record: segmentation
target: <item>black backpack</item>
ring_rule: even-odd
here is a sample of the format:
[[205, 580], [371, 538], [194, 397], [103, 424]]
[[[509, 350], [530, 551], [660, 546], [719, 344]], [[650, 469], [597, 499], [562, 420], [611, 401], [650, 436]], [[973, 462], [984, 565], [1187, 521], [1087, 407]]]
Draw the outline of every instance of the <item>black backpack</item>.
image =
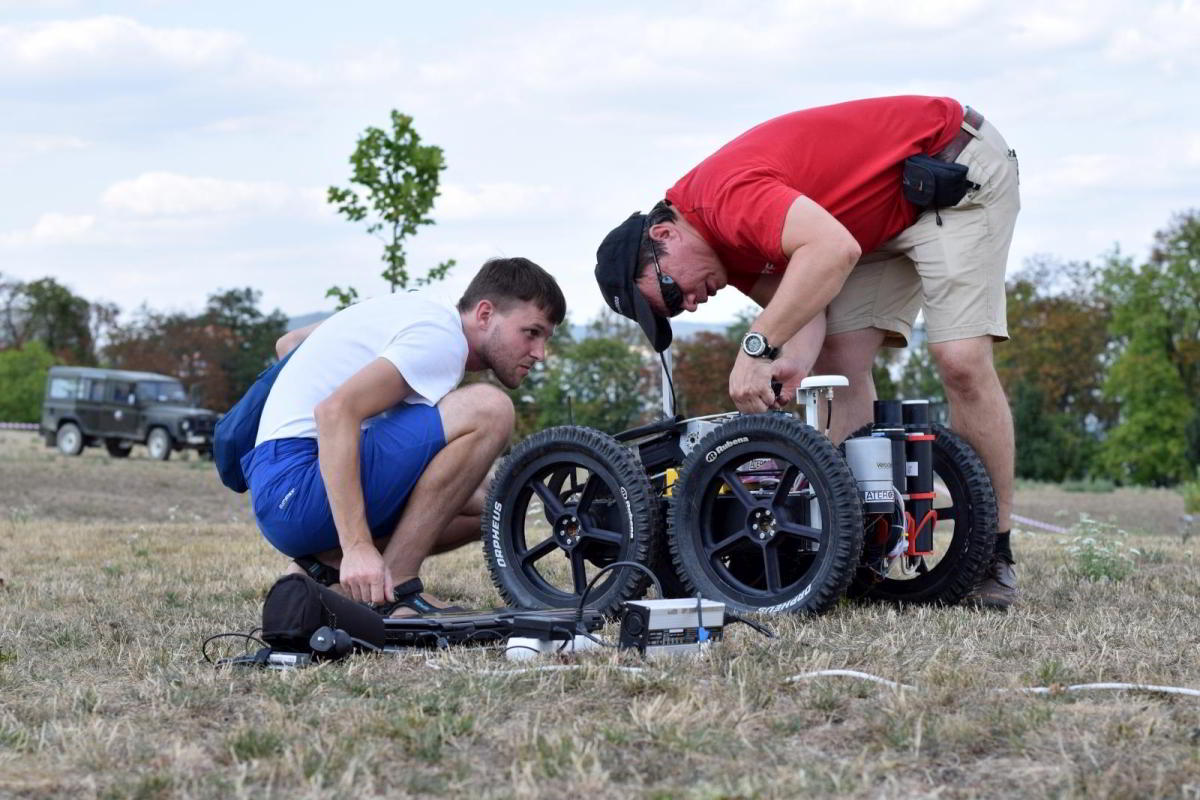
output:
[[261, 415], [271, 389], [280, 372], [295, 351], [295, 348], [282, 359], [262, 372], [240, 400], [220, 419], [215, 427], [213, 442], [213, 460], [222, 483], [235, 492], [244, 493], [248, 488], [241, 466], [241, 459], [254, 449]]

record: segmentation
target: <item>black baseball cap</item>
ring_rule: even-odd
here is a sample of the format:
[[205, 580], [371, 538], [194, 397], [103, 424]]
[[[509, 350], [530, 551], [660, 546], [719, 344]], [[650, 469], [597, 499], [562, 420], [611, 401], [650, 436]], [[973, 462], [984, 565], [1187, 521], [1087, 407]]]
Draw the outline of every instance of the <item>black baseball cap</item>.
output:
[[672, 331], [668, 319], [655, 313], [634, 283], [638, 255], [646, 223], [646, 215], [635, 211], [630, 217], [615, 228], [605, 237], [597, 251], [596, 279], [606, 302], [615, 312], [638, 322], [656, 352], [662, 352], [671, 345]]

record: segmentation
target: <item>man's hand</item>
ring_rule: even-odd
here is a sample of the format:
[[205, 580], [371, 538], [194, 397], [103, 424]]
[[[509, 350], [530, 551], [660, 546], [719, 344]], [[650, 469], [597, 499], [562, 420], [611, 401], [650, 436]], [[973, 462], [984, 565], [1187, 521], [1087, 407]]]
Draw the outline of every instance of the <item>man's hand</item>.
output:
[[780, 407], [786, 405], [795, 399], [796, 392], [804, 378], [808, 377], [811, 368], [807, 366], [804, 358], [782, 356], [773, 362], [772, 378], [782, 384], [782, 388], [777, 399], [776, 406]]
[[729, 379], [729, 392], [735, 406], [741, 413], [757, 413], [765, 411], [776, 406], [776, 398], [771, 386], [772, 374], [774, 363], [766, 359], [749, 357], [744, 351], [739, 353]]
[[378, 604], [390, 600], [389, 594], [393, 586], [392, 576], [380, 553], [373, 544], [365, 544], [344, 550], [339, 570], [341, 584], [352, 599], [360, 602]]

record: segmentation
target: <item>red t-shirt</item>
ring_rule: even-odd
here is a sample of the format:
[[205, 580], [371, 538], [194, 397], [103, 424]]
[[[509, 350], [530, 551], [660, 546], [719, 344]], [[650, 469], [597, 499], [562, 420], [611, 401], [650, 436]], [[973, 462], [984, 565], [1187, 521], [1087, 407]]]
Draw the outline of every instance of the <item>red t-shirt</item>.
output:
[[794, 112], [762, 123], [731, 141], [684, 176], [665, 195], [709, 243], [728, 270], [731, 284], [747, 292], [760, 275], [784, 270], [788, 262], [780, 243], [786, 215], [795, 198], [804, 194], [824, 208], [846, 227], [867, 254], [914, 222], [917, 209], [902, 196], [902, 161], [918, 153], [934, 154], [947, 146], [960, 128], [965, 113], [959, 101], [944, 97], [899, 96], [855, 101]]

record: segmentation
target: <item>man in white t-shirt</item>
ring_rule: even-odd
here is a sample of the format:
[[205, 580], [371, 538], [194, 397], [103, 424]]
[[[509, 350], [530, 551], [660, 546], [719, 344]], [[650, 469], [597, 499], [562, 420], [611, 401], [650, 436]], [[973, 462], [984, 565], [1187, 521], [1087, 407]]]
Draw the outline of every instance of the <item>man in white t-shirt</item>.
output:
[[546, 342], [565, 316], [565, 300], [554, 278], [526, 258], [494, 259], [485, 263], [455, 307], [416, 293], [400, 293], [362, 301], [317, 324], [287, 334], [276, 344], [280, 357], [293, 353], [271, 388], [259, 425], [256, 447], [242, 461], [258, 526], [270, 543], [320, 582], [337, 583], [354, 600], [375, 604], [388, 613], [423, 614], [445, 609], [423, 593], [418, 571], [428, 555], [448, 551], [478, 538], [486, 474], [511, 437], [515, 412], [506, 393], [482, 382], [456, 389], [465, 371], [491, 370], [503, 385], [515, 389], [545, 353]]

